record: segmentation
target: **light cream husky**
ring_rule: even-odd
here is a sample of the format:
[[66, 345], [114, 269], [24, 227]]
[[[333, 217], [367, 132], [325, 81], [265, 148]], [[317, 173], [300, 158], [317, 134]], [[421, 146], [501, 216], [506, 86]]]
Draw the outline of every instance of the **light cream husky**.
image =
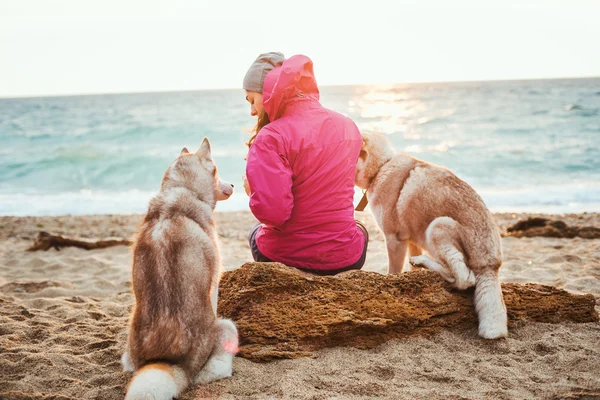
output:
[[205, 138], [197, 152], [191, 155], [185, 147], [165, 173], [159, 194], [152, 199], [134, 245], [132, 279], [135, 302], [130, 321], [128, 347], [122, 358], [124, 370], [135, 373], [125, 399], [170, 399], [178, 396], [188, 385], [203, 383], [231, 376], [233, 356], [237, 350], [238, 340], [237, 331], [232, 321], [216, 318], [216, 293], [221, 272], [216, 229], [213, 219], [213, 211], [217, 201], [226, 199], [233, 193], [233, 185], [220, 181], [211, 155], [209, 141]]
[[[472, 188], [447, 169], [414, 158], [407, 154], [396, 154], [388, 139], [380, 135], [363, 134], [363, 145], [357, 165], [356, 185], [366, 190], [373, 215], [384, 234], [388, 252], [389, 274], [402, 273], [407, 249], [410, 253], [410, 263], [414, 266], [421, 266], [438, 272], [458, 289], [465, 289], [475, 285], [474, 303], [479, 317], [479, 336], [489, 339], [507, 337], [507, 314], [498, 278], [498, 270], [502, 262], [501, 242], [498, 230], [489, 211], [480, 197]], [[432, 256], [422, 255], [422, 249]]]

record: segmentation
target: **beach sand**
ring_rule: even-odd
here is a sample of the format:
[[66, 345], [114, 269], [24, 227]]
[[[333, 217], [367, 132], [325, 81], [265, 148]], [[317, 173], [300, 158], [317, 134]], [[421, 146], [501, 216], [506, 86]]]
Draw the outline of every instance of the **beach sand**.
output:
[[[89, 251], [73, 248], [35, 252], [25, 252], [39, 231], [86, 239], [131, 238], [142, 216], [103, 215], [80, 217], [0, 217], [0, 399], [122, 399], [130, 376], [121, 371], [119, 359], [123, 349], [128, 315], [132, 302], [130, 279], [131, 250], [124, 246]], [[486, 341], [478, 338], [476, 330], [457, 333], [446, 331], [428, 338], [420, 337], [389, 341], [373, 349], [333, 348], [316, 352], [313, 357], [259, 364], [240, 358], [235, 358], [233, 378], [188, 390], [181, 399], [220, 398], [295, 398], [302, 399], [351, 398], [467, 399], [484, 398], [519, 399], [542, 398], [600, 398], [600, 324], [553, 324], [528, 323], [510, 331], [508, 340]], [[503, 282], [535, 282], [556, 286], [575, 293], [592, 293], [600, 305], [600, 240], [503, 237], [504, 263], [499, 273]], [[224, 270], [232, 270], [251, 260], [246, 234], [255, 221], [249, 212], [216, 213]], [[383, 237], [369, 213], [357, 213], [357, 218], [365, 221], [371, 235], [365, 270], [386, 273], [387, 258]], [[553, 216], [573, 225], [600, 227], [600, 214], [585, 214]], [[501, 230], [529, 214], [494, 214]]]

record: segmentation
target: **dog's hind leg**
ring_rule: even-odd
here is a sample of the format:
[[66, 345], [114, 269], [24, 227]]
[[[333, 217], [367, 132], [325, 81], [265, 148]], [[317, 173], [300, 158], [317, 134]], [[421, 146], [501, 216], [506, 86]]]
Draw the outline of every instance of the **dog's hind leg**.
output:
[[460, 245], [458, 239], [458, 234], [459, 224], [451, 218], [447, 217], [439, 217], [432, 222], [427, 229], [426, 234], [428, 249], [434, 258], [446, 265], [453, 276], [455, 280], [454, 285], [457, 289], [463, 290], [475, 285], [476, 279], [474, 273], [467, 266], [465, 262], [463, 253], [460, 249]]
[[217, 315], [218, 301], [218, 286], [217, 284], [213, 290], [212, 289], [211, 296], [211, 302], [213, 311], [215, 316]]
[[128, 334], [125, 351], [123, 353], [121, 357], [121, 362], [123, 369], [124, 372], [133, 373], [135, 370], [135, 366], [131, 357], [130, 344], [130, 332], [128, 332]]
[[[422, 249], [417, 245], [409, 241], [408, 246], [408, 250], [410, 258], [422, 255], [423, 253]], [[409, 264], [404, 266], [404, 271], [411, 271], [413, 268], [413, 263], [412, 263], [409, 258]]]
[[389, 234], [385, 235], [385, 239], [388, 255], [388, 274], [400, 274], [403, 270], [405, 260], [407, 251], [408, 241], [404, 240], [399, 240], [396, 234]]
[[417, 245], [411, 242], [410, 241], [408, 246], [409, 250], [409, 253], [410, 257], [414, 257], [419, 256], [423, 254], [423, 250]]
[[135, 370], [135, 368], [132, 361], [130, 356], [129, 349], [128, 349], [122, 354], [121, 361], [123, 369], [124, 372], [133, 373]]
[[232, 321], [225, 319], [217, 319], [216, 324], [216, 328], [218, 332], [215, 347], [210, 357], [200, 372], [196, 376], [194, 380], [195, 384], [205, 384], [217, 380], [232, 376], [233, 358], [238, 349], [238, 335], [237, 330]]

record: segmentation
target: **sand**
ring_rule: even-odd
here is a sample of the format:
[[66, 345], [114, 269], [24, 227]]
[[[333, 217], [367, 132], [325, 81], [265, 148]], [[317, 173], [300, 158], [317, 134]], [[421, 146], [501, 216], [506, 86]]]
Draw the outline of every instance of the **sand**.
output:
[[[72, 248], [29, 253], [25, 251], [40, 229], [60, 235], [91, 239], [132, 236], [142, 216], [105, 215], [82, 217], [0, 217], [0, 399], [122, 399], [129, 377], [120, 370], [119, 358], [124, 345], [126, 324], [132, 300], [130, 292], [130, 248], [122, 247], [88, 251]], [[320, 350], [311, 357], [260, 364], [236, 357], [233, 378], [188, 390], [181, 399], [220, 398], [288, 398], [311, 399], [340, 398], [399, 398], [432, 399], [496, 398], [517, 399], [542, 398], [600, 398], [600, 323], [550, 325], [530, 322], [511, 330], [509, 339], [493, 342], [478, 339], [475, 329], [460, 333], [445, 331], [428, 338], [416, 337], [389, 341], [371, 350], [360, 350], [348, 347]], [[592, 293], [600, 305], [600, 240], [503, 237], [504, 262], [500, 275], [503, 282], [534, 282], [557, 286], [575, 293]], [[252, 259], [246, 240], [247, 231], [255, 221], [251, 214], [241, 212], [217, 214], [224, 270], [232, 270]], [[385, 273], [387, 260], [383, 238], [368, 213], [357, 213], [357, 218], [365, 221], [371, 235], [365, 270]], [[599, 213], [559, 216], [568, 224], [600, 227]], [[505, 232], [507, 226], [530, 214], [494, 214], [500, 229]]]

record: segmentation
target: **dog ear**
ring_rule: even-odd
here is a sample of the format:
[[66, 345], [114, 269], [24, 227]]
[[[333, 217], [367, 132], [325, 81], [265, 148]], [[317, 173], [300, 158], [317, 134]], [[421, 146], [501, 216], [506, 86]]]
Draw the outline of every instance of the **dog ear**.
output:
[[212, 160], [211, 153], [211, 149], [210, 144], [206, 136], [203, 140], [201, 145], [199, 149], [195, 154], [201, 159], [203, 159]]
[[363, 134], [362, 137], [362, 142], [359, 158], [363, 160], [366, 160], [367, 156], [367, 153], [366, 148], [368, 139], [366, 135]]
[[363, 146], [363, 149], [360, 150], [359, 158], [363, 160], [366, 160], [368, 154], [364, 148]]
[[363, 149], [366, 145], [369, 139], [368, 134], [361, 134], [362, 140], [362, 147]]
[[189, 149], [188, 151], [187, 147], [183, 147], [183, 149], [181, 151], [179, 156], [186, 155], [186, 154], [190, 154]]

